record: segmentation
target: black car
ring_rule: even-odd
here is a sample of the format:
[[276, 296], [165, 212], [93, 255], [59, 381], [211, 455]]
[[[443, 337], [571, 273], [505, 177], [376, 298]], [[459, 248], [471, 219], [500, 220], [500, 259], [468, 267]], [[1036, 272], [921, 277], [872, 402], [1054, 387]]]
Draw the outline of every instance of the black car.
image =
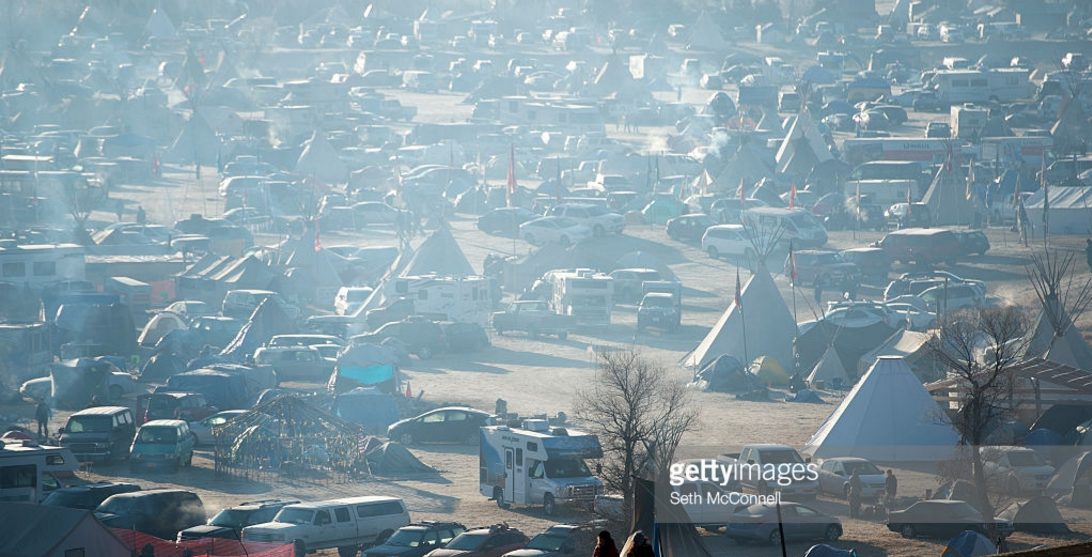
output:
[[482, 231], [488, 233], [494, 233], [517, 234], [519, 230], [519, 225], [530, 220], [533, 220], [539, 216], [527, 209], [520, 207], [511, 207], [494, 209], [478, 217], [477, 224], [477, 228]]
[[713, 218], [703, 213], [692, 213], [669, 219], [667, 222], [666, 230], [669, 237], [677, 241], [683, 241], [700, 242], [707, 228], [717, 224]]
[[426, 359], [437, 353], [443, 352], [447, 347], [443, 329], [438, 322], [414, 316], [399, 321], [388, 323], [371, 333], [353, 336], [352, 340], [357, 343], [364, 343], [379, 344], [388, 339], [394, 339], [402, 343], [408, 352], [415, 354], [422, 359]]
[[440, 322], [447, 345], [447, 350], [454, 352], [481, 350], [491, 344], [485, 329], [477, 323], [461, 322]]
[[475, 445], [479, 444], [480, 428], [489, 425], [493, 425], [494, 417], [489, 413], [466, 407], [445, 407], [430, 411], [416, 417], [402, 420], [390, 425], [388, 429], [388, 438], [407, 445], [417, 442], [438, 442], [461, 443]]
[[991, 247], [988, 239], [984, 232], [980, 230], [968, 230], [964, 231], [954, 231], [959, 242], [961, 255], [969, 255], [973, 254], [984, 255]]
[[[980, 512], [967, 502], [953, 500], [930, 500], [917, 502], [904, 510], [890, 512], [887, 526], [891, 531], [899, 533], [905, 538], [909, 539], [920, 535], [945, 539], [949, 539], [966, 530], [971, 530], [985, 534], [987, 526]], [[1012, 523], [999, 519], [995, 519], [995, 527], [999, 535], [1004, 537], [1013, 531]]]
[[427, 553], [435, 549], [442, 547], [458, 535], [466, 531], [466, 526], [456, 522], [441, 522], [425, 521], [404, 526], [400, 528], [389, 537], [383, 544], [365, 549], [362, 557], [422, 557]]
[[286, 505], [300, 502], [295, 500], [270, 499], [246, 502], [237, 506], [224, 509], [219, 512], [206, 524], [187, 528], [178, 532], [177, 541], [183, 541], [210, 538], [230, 539], [237, 540], [241, 539], [241, 532], [244, 527], [256, 524], [260, 524], [273, 521], [274, 516]]
[[40, 505], [90, 510], [94, 510], [105, 500], [111, 496], [120, 493], [128, 493], [142, 490], [140, 486], [132, 483], [116, 483], [109, 480], [81, 485], [61, 488], [53, 491], [42, 501]]

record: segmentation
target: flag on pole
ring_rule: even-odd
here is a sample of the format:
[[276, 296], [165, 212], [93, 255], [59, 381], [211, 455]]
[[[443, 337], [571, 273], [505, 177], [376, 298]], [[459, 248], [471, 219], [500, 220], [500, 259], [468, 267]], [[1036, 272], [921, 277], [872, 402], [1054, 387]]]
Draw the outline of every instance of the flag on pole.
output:
[[792, 210], [795, 208], [795, 199], [797, 191], [794, 179], [791, 184], [789, 199], [789, 209]]
[[746, 196], [745, 187], [745, 178], [741, 177], [739, 189], [739, 195], [741, 202], [741, 206], [745, 208], [747, 200]]
[[1046, 156], [1044, 155], [1042, 162], [1040, 175], [1042, 191], [1043, 191], [1043, 209], [1042, 220], [1044, 227], [1044, 236], [1049, 233], [1048, 230], [1049, 223], [1048, 222], [1049, 198], [1048, 193], [1048, 184], [1046, 178]]
[[741, 285], [740, 280], [739, 269], [737, 265], [736, 272], [736, 281], [734, 299], [734, 303], [736, 307], [742, 308], [741, 299]]
[[965, 196], [967, 200], [972, 200], [972, 185], [975, 180], [974, 173], [974, 165], [972, 160], [969, 164], [969, 168], [968, 175], [966, 183]]
[[795, 285], [797, 281], [797, 270], [795, 261], [794, 248], [793, 244], [790, 240], [789, 249], [790, 274], [791, 282]]
[[514, 143], [510, 147], [510, 156], [508, 164], [507, 179], [507, 191], [509, 198], [509, 204], [511, 205], [512, 198], [515, 194], [517, 190], [517, 185], [515, 173], [514, 148]]
[[320, 221], [316, 218], [314, 221], [315, 226], [314, 245], [314, 250], [316, 253], [321, 251], [320, 228]]
[[906, 212], [909, 216], [912, 212], [912, 186], [908, 184], [907, 189], [907, 193], [906, 198], [907, 208]]

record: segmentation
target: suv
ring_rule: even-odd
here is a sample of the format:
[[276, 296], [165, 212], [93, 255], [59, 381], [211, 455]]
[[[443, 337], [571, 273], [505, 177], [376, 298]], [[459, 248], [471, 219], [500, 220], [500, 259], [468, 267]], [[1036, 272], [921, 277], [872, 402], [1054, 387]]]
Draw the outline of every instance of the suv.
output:
[[233, 317], [241, 319], [248, 319], [259, 305], [267, 299], [272, 299], [289, 318], [294, 319], [299, 317], [300, 312], [298, 307], [288, 304], [278, 293], [264, 290], [228, 290], [222, 304], [222, 314], [227, 317]]
[[433, 550], [444, 546], [454, 538], [466, 531], [466, 526], [456, 522], [445, 522], [423, 521], [404, 526], [391, 535], [383, 544], [366, 549], [361, 557], [421, 557]]
[[138, 531], [165, 540], [174, 539], [179, 531], [205, 523], [207, 519], [202, 501], [197, 494], [189, 491], [174, 489], [158, 489], [118, 494], [109, 497], [95, 509], [95, 515], [106, 527]]
[[69, 448], [80, 461], [104, 460], [108, 461], [127, 457], [129, 446], [135, 434], [136, 424], [133, 413], [129, 408], [118, 406], [98, 406], [76, 412], [70, 416], [65, 426], [59, 430], [61, 446]]
[[393, 338], [405, 345], [406, 350], [422, 359], [427, 359], [435, 353], [442, 352], [446, 346], [445, 339], [442, 327], [437, 322], [418, 317], [409, 317], [401, 321], [388, 323], [371, 333], [355, 336], [350, 339], [357, 343], [368, 343], [379, 344], [388, 339]]
[[552, 526], [542, 533], [535, 536], [524, 548], [504, 555], [504, 557], [559, 557], [576, 553], [578, 548], [590, 547], [595, 545], [596, 541], [594, 533], [588, 525], [561, 524]]
[[962, 230], [960, 231], [955, 231], [955, 233], [960, 245], [961, 255], [969, 255], [973, 254], [984, 255], [991, 247], [988, 238], [982, 230]]
[[523, 548], [530, 541], [522, 532], [505, 524], [500, 524], [489, 527], [477, 528], [464, 532], [455, 538], [443, 548], [434, 550], [427, 554], [430, 557], [500, 557], [510, 552]]
[[192, 527], [179, 531], [177, 537], [178, 542], [208, 538], [214, 538], [240, 540], [242, 529], [248, 526], [272, 521], [281, 508], [289, 504], [300, 503], [294, 500], [267, 499], [263, 500], [244, 502], [239, 505], [221, 510], [206, 524]]
[[321, 352], [315, 346], [278, 346], [258, 348], [254, 354], [254, 361], [256, 365], [272, 367], [280, 380], [317, 381], [322, 382], [328, 380], [335, 364], [323, 357]]
[[40, 505], [80, 509], [93, 511], [106, 499], [113, 495], [120, 493], [129, 493], [141, 490], [140, 486], [132, 483], [117, 483], [109, 481], [102, 481], [81, 485], [61, 488], [53, 491], [42, 501]]
[[939, 229], [926, 229], [913, 228], [895, 231], [888, 234], [875, 245], [884, 249], [893, 260], [905, 263], [933, 264], [939, 262], [953, 263], [958, 258], [960, 251], [959, 241], [951, 230]]
[[796, 274], [796, 280], [798, 284], [820, 284], [827, 287], [837, 286], [849, 281], [859, 284], [860, 280], [860, 271], [856, 264], [846, 262], [839, 252], [824, 250], [801, 250], [795, 252], [791, 258], [786, 258], [784, 272], [791, 277], [793, 261], [795, 258]]
[[625, 227], [625, 219], [622, 215], [612, 212], [607, 209], [591, 204], [560, 204], [550, 209], [546, 216], [566, 217], [572, 219], [591, 230], [594, 236], [602, 236], [608, 233], [615, 233], [622, 234]]
[[702, 249], [712, 258], [729, 257], [742, 258], [748, 262], [756, 260], [756, 254], [752, 245], [750, 232], [742, 225], [738, 224], [726, 224], [712, 226], [708, 228], [702, 238]]
[[152, 420], [163, 419], [179, 419], [187, 421], [193, 421], [200, 420], [214, 413], [216, 409], [210, 406], [204, 396], [197, 393], [175, 392], [162, 392], [143, 395], [137, 397], [137, 422], [142, 424]]
[[1014, 495], [1023, 492], [1040, 492], [1046, 488], [1055, 471], [1038, 452], [1030, 448], [1011, 446], [989, 446], [980, 449], [988, 481], [1004, 488]]
[[925, 137], [930, 138], [951, 138], [951, 128], [949, 123], [943, 122], [931, 122], [927, 124], [925, 131]]
[[643, 285], [645, 281], [659, 281], [661, 278], [659, 272], [654, 269], [644, 268], [628, 268], [626, 269], [618, 269], [609, 273], [614, 281], [614, 296], [616, 300], [625, 301], [636, 301], [638, 297], [643, 291]]
[[676, 295], [668, 292], [650, 292], [645, 294], [638, 307], [637, 330], [641, 331], [650, 326], [657, 326], [665, 328], [669, 332], [674, 333], [680, 325], [681, 320], [680, 305]]

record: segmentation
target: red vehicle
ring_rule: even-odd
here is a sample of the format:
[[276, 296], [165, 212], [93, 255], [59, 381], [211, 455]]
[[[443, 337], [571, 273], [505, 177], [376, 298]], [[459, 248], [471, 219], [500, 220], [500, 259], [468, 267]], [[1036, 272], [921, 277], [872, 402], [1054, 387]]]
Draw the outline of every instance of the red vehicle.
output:
[[932, 264], [942, 262], [953, 264], [962, 252], [958, 238], [952, 231], [943, 229], [929, 229], [911, 228], [891, 232], [875, 245], [882, 248], [892, 259], [901, 263], [907, 263]]
[[204, 396], [198, 393], [176, 392], [162, 392], [143, 395], [137, 397], [136, 405], [137, 424], [142, 424], [152, 420], [161, 419], [182, 419], [190, 422], [200, 420], [218, 411], [215, 407], [210, 406]]

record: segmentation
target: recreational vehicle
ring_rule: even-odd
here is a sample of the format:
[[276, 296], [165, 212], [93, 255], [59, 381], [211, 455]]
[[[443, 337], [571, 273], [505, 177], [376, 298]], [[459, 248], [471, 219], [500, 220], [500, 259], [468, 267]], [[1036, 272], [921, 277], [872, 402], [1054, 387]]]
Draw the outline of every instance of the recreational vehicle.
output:
[[74, 477], [74, 473], [80, 466], [71, 449], [59, 447], [40, 446], [30, 441], [9, 441], [0, 445], [0, 500], [5, 502], [20, 501], [38, 503], [50, 492], [65, 486], [67, 481]]
[[86, 264], [84, 247], [73, 244], [61, 244], [59, 245], [25, 245], [0, 247], [0, 280], [35, 289], [43, 289], [60, 281], [71, 280], [86, 280]]
[[413, 300], [415, 313], [440, 317], [444, 320], [464, 322], [472, 322], [487, 326], [492, 308], [491, 287], [491, 280], [482, 276], [459, 277], [444, 277], [432, 275], [393, 278], [383, 285], [383, 293], [387, 300], [408, 299]]
[[556, 313], [575, 317], [578, 323], [595, 324], [610, 324], [613, 301], [613, 278], [607, 275], [588, 270], [579, 270], [570, 272], [551, 272], [552, 288], [552, 304]]

